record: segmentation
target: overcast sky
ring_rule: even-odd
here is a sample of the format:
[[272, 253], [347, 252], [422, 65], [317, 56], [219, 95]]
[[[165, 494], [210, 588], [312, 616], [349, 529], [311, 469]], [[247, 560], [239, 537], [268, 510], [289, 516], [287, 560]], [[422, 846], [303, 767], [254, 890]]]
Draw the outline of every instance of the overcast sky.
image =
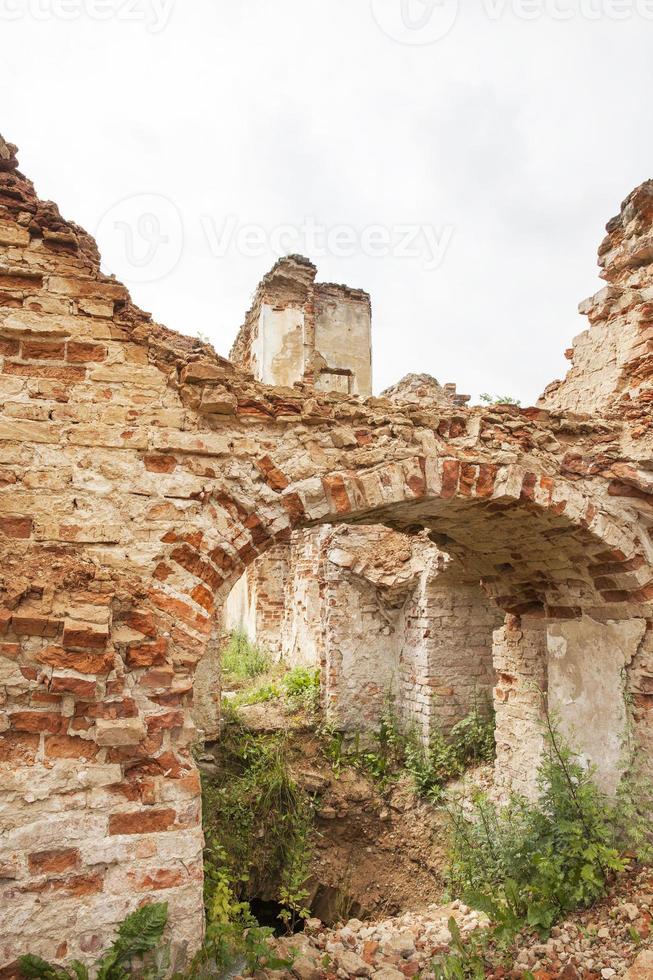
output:
[[606, 223], [632, 188], [653, 174], [653, 1], [641, 0], [459, 0], [383, 0], [0, 0], [2, 43], [0, 133], [20, 147], [21, 169], [35, 181], [39, 193], [97, 236], [106, 268], [128, 284], [135, 302], [176, 331], [205, 334], [220, 353], [227, 353], [258, 281], [281, 252], [309, 252], [323, 279], [365, 288], [372, 294], [375, 390], [379, 391], [410, 371], [428, 372], [477, 398], [481, 391], [512, 395], [528, 404], [567, 367], [562, 353], [583, 326], [576, 304], [599, 288], [595, 253]]

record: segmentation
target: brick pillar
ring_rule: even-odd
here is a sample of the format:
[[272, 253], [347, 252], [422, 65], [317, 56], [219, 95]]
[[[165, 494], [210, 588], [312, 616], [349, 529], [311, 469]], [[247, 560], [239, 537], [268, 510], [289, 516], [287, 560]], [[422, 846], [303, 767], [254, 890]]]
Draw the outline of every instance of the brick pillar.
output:
[[454, 565], [442, 570], [430, 566], [424, 573], [404, 608], [402, 645], [399, 665], [401, 708], [406, 725], [415, 724], [426, 742], [434, 730], [448, 730], [476, 705], [482, 709], [484, 702], [491, 703], [494, 678], [492, 666], [492, 634], [503, 618], [496, 606], [482, 591], [477, 582], [465, 580]]
[[544, 716], [542, 694], [547, 689], [547, 638], [545, 621], [530, 620], [522, 622], [520, 617], [508, 615], [503, 626], [495, 631], [493, 637], [493, 660], [497, 678], [494, 696], [497, 747], [496, 770], [497, 783], [507, 789], [511, 789], [532, 798], [536, 791], [536, 773], [543, 746], [542, 725]]

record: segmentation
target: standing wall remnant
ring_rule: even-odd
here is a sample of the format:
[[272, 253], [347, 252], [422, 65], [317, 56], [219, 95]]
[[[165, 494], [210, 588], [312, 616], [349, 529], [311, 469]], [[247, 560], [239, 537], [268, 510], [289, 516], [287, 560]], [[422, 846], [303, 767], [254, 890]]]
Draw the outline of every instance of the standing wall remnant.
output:
[[368, 397], [372, 391], [371, 338], [371, 308], [369, 295], [363, 291], [336, 284], [315, 282], [317, 268], [304, 256], [292, 255], [280, 259], [261, 282], [230, 354], [231, 361], [249, 369], [257, 380], [280, 386], [291, 386], [298, 382], [307, 382], [319, 390], [337, 392], [347, 395]]

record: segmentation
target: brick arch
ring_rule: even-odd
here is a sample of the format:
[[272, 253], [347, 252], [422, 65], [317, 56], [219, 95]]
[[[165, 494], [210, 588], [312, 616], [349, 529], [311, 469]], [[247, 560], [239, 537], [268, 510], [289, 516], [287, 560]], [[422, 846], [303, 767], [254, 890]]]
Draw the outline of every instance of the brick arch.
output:
[[405, 531], [425, 527], [473, 570], [505, 609], [515, 614], [573, 616], [592, 609], [617, 619], [647, 615], [652, 591], [647, 536], [645, 473], [625, 450], [620, 425], [537, 409], [421, 408], [380, 399], [356, 400], [303, 388], [277, 389], [258, 384], [201, 343], [165, 330], [134, 306], [124, 286], [100, 273], [98, 251], [89, 236], [37, 197], [31, 184], [16, 168], [14, 149], [0, 140], [0, 337], [3, 447], [1, 533], [0, 758], [6, 843], [0, 885], [6, 928], [0, 927], [0, 959], [4, 965], [27, 948], [48, 957], [92, 956], [128, 911], [139, 901], [165, 898], [170, 904], [176, 940], [196, 945], [202, 926], [202, 866], [198, 776], [189, 750], [194, 737], [188, 711], [195, 669], [212, 641], [216, 608], [248, 563], [297, 528], [322, 523], [384, 523]]
[[470, 461], [468, 453], [453, 456], [449, 445], [447, 455], [415, 458], [400, 465], [383, 465], [366, 472], [330, 474], [323, 478], [324, 498], [317, 506], [330, 508], [322, 523], [379, 523], [409, 533], [427, 529], [436, 544], [458, 558], [465, 569], [479, 578], [500, 607], [507, 613], [566, 617], [597, 609], [619, 616], [621, 602], [646, 603], [649, 569], [642, 542], [632, 528], [625, 530], [590, 494], [565, 479], [531, 471], [532, 460], [503, 467], [490, 463]]

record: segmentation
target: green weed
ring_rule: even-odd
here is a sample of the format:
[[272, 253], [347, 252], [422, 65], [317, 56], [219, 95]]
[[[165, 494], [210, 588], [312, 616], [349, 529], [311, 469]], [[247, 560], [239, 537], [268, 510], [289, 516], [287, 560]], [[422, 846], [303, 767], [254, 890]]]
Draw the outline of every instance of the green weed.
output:
[[[216, 759], [219, 769], [217, 775], [203, 780], [203, 822], [207, 844], [205, 866], [205, 902], [208, 914], [216, 908], [216, 901], [235, 904], [233, 911], [238, 914], [238, 905], [276, 883], [278, 887], [278, 901], [284, 906], [289, 927], [293, 925], [296, 917], [306, 917], [304, 884], [308, 876], [311, 856], [310, 840], [313, 823], [313, 807], [310, 798], [295, 782], [289, 771], [287, 742], [283, 735], [262, 735], [249, 732], [235, 723], [225, 729]], [[229, 913], [221, 919], [234, 918]]]
[[535, 931], [544, 940], [555, 923], [577, 907], [588, 907], [604, 895], [616, 874], [627, 866], [622, 847], [627, 831], [624, 824], [636, 803], [631, 801], [628, 807], [607, 798], [596, 786], [593, 769], [587, 769], [563, 739], [552, 720], [546, 716], [545, 749], [538, 771], [538, 798], [534, 803], [514, 794], [505, 806], [498, 806], [479, 791], [473, 799], [473, 813], [470, 819], [461, 809], [452, 812], [453, 827], [450, 878], [451, 891], [488, 916], [492, 925], [461, 945], [459, 934], [453, 938], [451, 952], [435, 961], [433, 967], [436, 978], [477, 978], [489, 944], [498, 949], [508, 950], [521, 930]]
[[227, 681], [249, 681], [264, 674], [271, 668], [271, 660], [268, 654], [250, 641], [245, 633], [241, 631], [235, 631], [230, 634], [228, 643], [222, 654], [221, 660], [223, 675]]
[[159, 946], [167, 922], [168, 910], [167, 903], [157, 903], [144, 906], [129, 915], [118, 928], [116, 938], [107, 951], [99, 958], [91, 969], [78, 960], [72, 961], [69, 967], [60, 967], [32, 954], [19, 957], [19, 963], [22, 975], [28, 980], [88, 980], [92, 974], [97, 980], [126, 980], [133, 975], [134, 961], [139, 961], [138, 975], [148, 980], [165, 976], [169, 968], [169, 957], [166, 949]]

